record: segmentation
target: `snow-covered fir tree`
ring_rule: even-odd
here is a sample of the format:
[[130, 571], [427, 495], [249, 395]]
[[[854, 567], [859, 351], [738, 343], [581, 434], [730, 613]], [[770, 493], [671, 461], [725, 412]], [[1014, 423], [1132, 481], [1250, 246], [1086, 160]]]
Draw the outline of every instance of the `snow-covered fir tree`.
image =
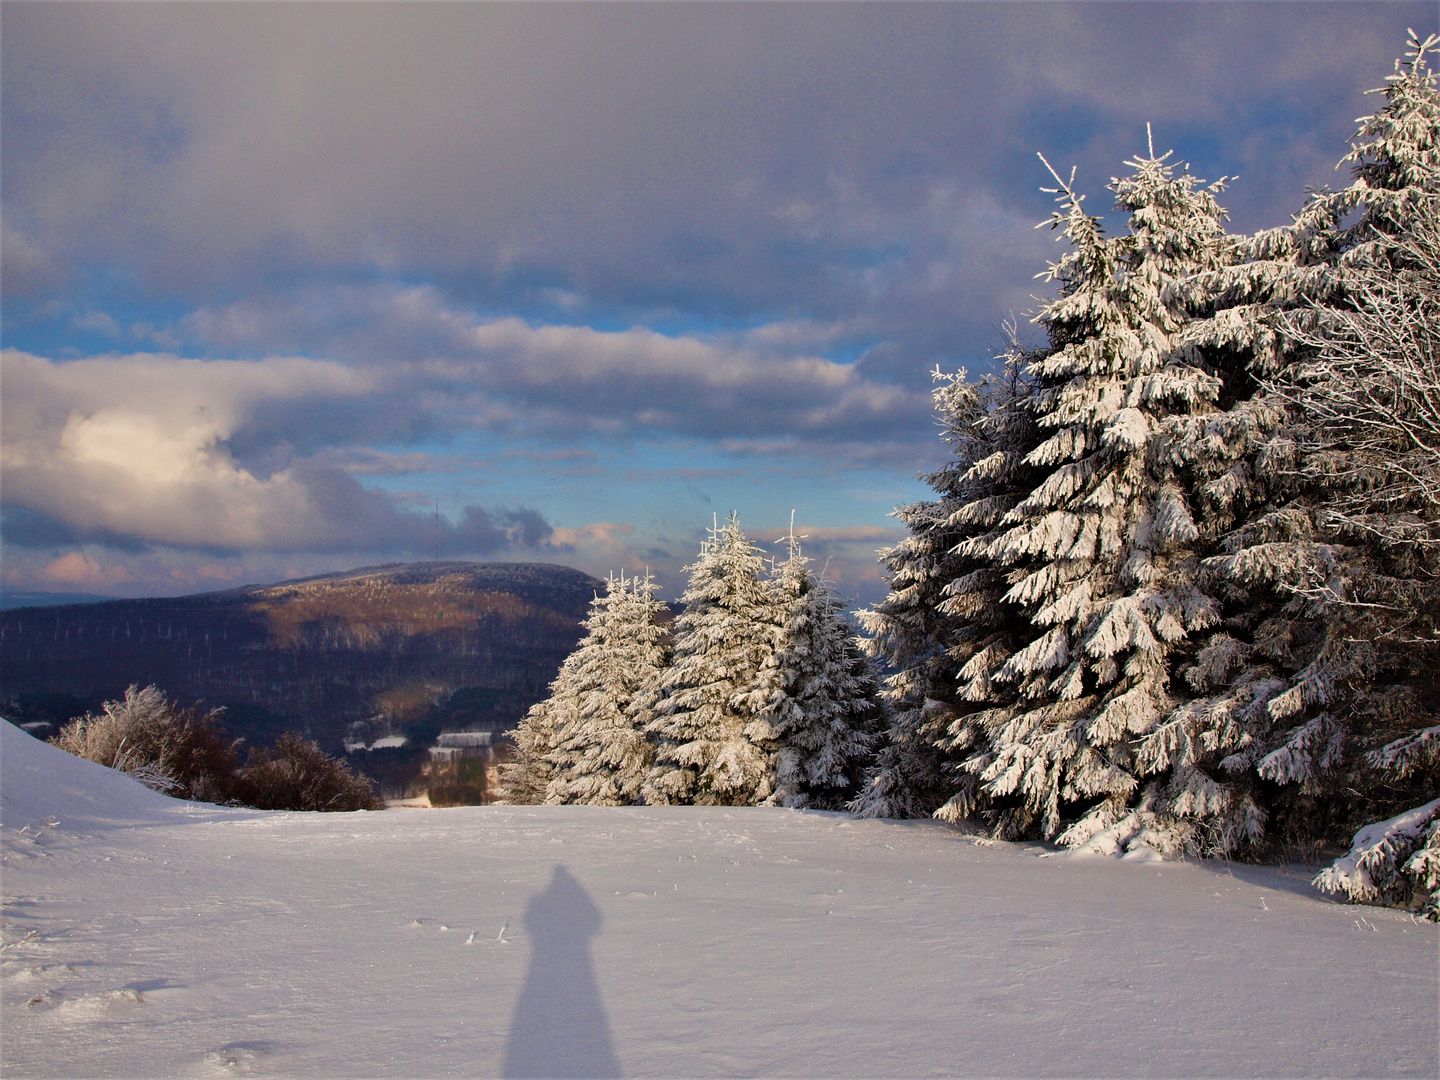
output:
[[787, 555], [771, 582], [781, 619], [772, 652], [757, 673], [753, 689], [739, 699], [756, 717], [746, 729], [754, 743], [771, 749], [772, 789], [765, 802], [789, 807], [840, 810], [859, 793], [884, 716], [877, 679], [868, 659], [859, 650], [843, 607], [830, 584], [817, 576], [795, 537], [792, 526]]
[[1042, 478], [1002, 519], [998, 537], [968, 540], [959, 549], [1003, 569], [1009, 588], [1002, 600], [1024, 614], [1031, 625], [1012, 652], [998, 650], [968, 667], [984, 739], [979, 753], [967, 761], [1002, 835], [1037, 832], [1073, 846], [1109, 829], [1166, 851], [1190, 842], [1186, 830], [1165, 828], [1155, 811], [1161, 787], [1142, 784], [1135, 746], [1173, 711], [1170, 674], [1178, 654], [1219, 617], [1219, 603], [1202, 589], [1190, 476], [1168, 451], [1167, 420], [1216, 410], [1227, 377], [1210, 354], [1183, 341], [1182, 330], [1206, 301], [1190, 281], [1222, 264], [1231, 250], [1215, 195], [1224, 181], [1206, 187], [1153, 151], [1129, 163], [1134, 171], [1109, 185], [1129, 217], [1128, 233], [1108, 239], [1069, 182], [1057, 190], [1063, 208], [1052, 219], [1073, 247], [1046, 274], [1062, 288], [1036, 319], [1048, 332], [1051, 348], [1031, 365], [1034, 416], [1045, 437], [1024, 459]]
[[[1247, 736], [1238, 716], [1191, 707], [1207, 673], [1234, 674], [1220, 633], [1221, 598], [1202, 572], [1203, 559], [1267, 491], [1252, 473], [1255, 449], [1274, 432], [1282, 411], [1251, 403], [1253, 341], [1220, 324], [1213, 283], [1243, 252], [1226, 232], [1216, 193], [1151, 150], [1110, 186], [1130, 220], [1127, 233], [1107, 238], [1070, 183], [1060, 183], [1056, 225], [1073, 247], [1047, 274], [1061, 292], [1038, 316], [1050, 343], [1010, 380], [1004, 408], [978, 407], [965, 387], [946, 388], [966, 436], [952, 465], [931, 480], [947, 499], [902, 510], [913, 537], [889, 554], [893, 593], [867, 619], [874, 649], [900, 671], [889, 683], [898, 715], [877, 774], [857, 809], [878, 814], [937, 807], [942, 818], [982, 817], [1002, 836], [1037, 834], [1111, 850], [1138, 843], [1165, 851], [1230, 845], [1258, 834], [1265, 818], [1248, 784], [1229, 784], [1218, 764]], [[1004, 432], [1006, 447], [985, 445]]]
[[[1355, 166], [1350, 186], [1314, 196], [1292, 225], [1260, 234], [1247, 244], [1246, 259], [1219, 277], [1222, 306], [1212, 331], [1250, 344], [1263, 386], [1251, 409], [1281, 415], [1283, 423], [1243, 467], [1269, 478], [1267, 499], [1252, 500], [1210, 568], [1227, 593], [1227, 632], [1215, 644], [1196, 717], [1244, 716], [1243, 734], [1223, 764], [1236, 780], [1269, 786], [1270, 833], [1298, 843], [1340, 839], [1369, 818], [1404, 819], [1406, 808], [1436, 796], [1440, 730], [1434, 724], [1440, 666], [1437, 615], [1440, 539], [1434, 478], [1440, 475], [1436, 441], [1437, 375], [1435, 346], [1440, 290], [1440, 99], [1426, 57], [1440, 41], [1412, 36], [1406, 64], [1397, 63], [1381, 109], [1362, 119], [1347, 161]], [[1391, 886], [1376, 886], [1375, 895], [1399, 895]]]
[[1440, 922], [1440, 797], [1386, 820], [1369, 824], [1355, 835], [1349, 852], [1335, 861], [1315, 878], [1314, 884], [1327, 891], [1344, 894], [1348, 899], [1409, 907], [1433, 921]]
[[646, 802], [662, 804], [751, 805], [769, 801], [776, 792], [772, 755], [780, 749], [753, 693], [759, 672], [774, 651], [782, 610], [764, 577], [764, 561], [733, 515], [722, 525], [716, 524], [689, 572], [688, 587], [682, 598], [686, 608], [675, 622], [672, 663], [664, 678], [649, 731], [657, 741], [655, 764], [643, 788]]
[[653, 763], [653, 750], [644, 729], [653, 718], [653, 706], [668, 658], [667, 632], [659, 617], [666, 606], [655, 598], [655, 585], [647, 572], [643, 579], [609, 578], [605, 596], [596, 598], [584, 625], [588, 633], [565, 664], [554, 692], [573, 703], [565, 710], [563, 723], [555, 731], [548, 757], [551, 775], [544, 800], [549, 803], [583, 803], [601, 805], [628, 805], [640, 802], [641, 788]]
[[1002, 358], [1002, 371], [972, 384], [964, 373], [935, 373], [934, 404], [952, 460], [924, 478], [940, 498], [901, 506], [895, 512], [910, 534], [881, 555], [890, 592], [883, 602], [859, 614], [867, 653], [890, 667], [883, 694], [892, 711], [873, 773], [852, 807], [860, 816], [915, 817], [937, 812], [954, 821], [970, 816], [977, 804], [977, 778], [962, 765], [989, 746], [979, 725], [986, 714], [973, 703], [988, 695], [987, 676], [993, 656], [1011, 654], [1028, 621], [1000, 600], [1008, 588], [1003, 570], [964, 545], [973, 540], [981, 548], [1001, 534], [1001, 520], [1031, 488], [1036, 470], [1024, 460], [1040, 439], [1029, 404], [1028, 355], [1015, 342], [1011, 326], [1012, 347]]
[[573, 706], [573, 700], [555, 696], [555, 683], [551, 684], [551, 696], [533, 705], [511, 733], [513, 748], [511, 760], [499, 766], [499, 788], [496, 801], [518, 805], [534, 805], [544, 802], [553, 773], [550, 757], [554, 747], [557, 727], [563, 723], [563, 717]]

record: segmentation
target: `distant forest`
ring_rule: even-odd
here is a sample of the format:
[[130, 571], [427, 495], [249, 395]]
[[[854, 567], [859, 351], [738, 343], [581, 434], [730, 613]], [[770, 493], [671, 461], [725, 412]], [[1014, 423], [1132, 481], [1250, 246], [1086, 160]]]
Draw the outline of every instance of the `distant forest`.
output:
[[579, 636], [579, 621], [602, 582], [570, 568], [541, 564], [437, 562], [375, 567], [296, 581], [186, 597], [23, 608], [0, 612], [0, 700], [7, 701], [7, 716], [20, 722], [61, 722], [100, 708], [102, 701], [122, 698], [128, 686], [154, 684], [175, 699], [222, 708], [226, 731], [253, 744], [269, 744], [285, 731], [297, 731], [337, 754], [353, 724], [372, 738], [399, 733], [426, 744], [442, 729], [504, 730], [513, 727], [546, 688]]

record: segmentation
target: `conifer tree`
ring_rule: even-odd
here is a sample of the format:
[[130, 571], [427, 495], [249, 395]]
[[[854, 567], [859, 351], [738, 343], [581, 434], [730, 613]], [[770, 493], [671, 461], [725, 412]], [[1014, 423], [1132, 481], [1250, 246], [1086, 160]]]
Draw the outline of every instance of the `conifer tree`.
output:
[[554, 746], [557, 727], [563, 722], [563, 715], [572, 703], [555, 697], [552, 683], [552, 696], [534, 704], [511, 733], [513, 751], [511, 760], [499, 766], [500, 783], [496, 801], [517, 805], [535, 805], [544, 802], [553, 773], [550, 756]]
[[752, 695], [757, 675], [773, 652], [780, 619], [775, 596], [762, 577], [764, 562], [732, 513], [723, 526], [716, 525], [689, 572], [684, 611], [676, 621], [672, 663], [664, 678], [649, 731], [657, 741], [655, 764], [643, 788], [646, 802], [663, 804], [750, 805], [767, 802], [775, 792], [771, 755], [778, 749]]
[[[1061, 293], [1038, 317], [1050, 338], [1004, 409], [965, 385], [943, 386], [936, 399], [956, 446], [956, 460], [930, 479], [942, 499], [898, 510], [912, 535], [885, 555], [892, 594], [864, 617], [870, 650], [897, 671], [886, 683], [896, 715], [858, 812], [986, 817], [1003, 836], [1035, 832], [1108, 850], [1141, 843], [1163, 850], [1262, 851], [1276, 827], [1293, 840], [1335, 839], [1358, 811], [1389, 819], [1358, 831], [1354, 849], [1320, 883], [1363, 895], [1419, 896], [1440, 881], [1440, 826], [1434, 826], [1440, 688], [1436, 432], [1440, 430], [1434, 343], [1440, 292], [1440, 99], [1424, 56], [1440, 42], [1412, 35], [1408, 59], [1389, 80], [1384, 108], [1363, 120], [1350, 156], [1356, 179], [1344, 191], [1316, 195], [1291, 225], [1242, 239], [1225, 235], [1214, 193], [1151, 152], [1110, 185], [1130, 217], [1129, 234], [1107, 239], [1065, 182], [1055, 219], [1074, 249], [1048, 271]], [[986, 446], [1011, 416], [1009, 454]]]
[[[581, 677], [580, 669], [590, 661], [583, 653], [583, 642], [566, 657], [549, 688], [549, 695], [531, 707], [511, 734], [514, 749], [512, 760], [500, 766], [499, 801], [519, 805], [533, 805], [546, 802], [558, 768], [575, 762], [577, 754], [573, 748], [561, 748], [568, 731], [573, 731], [580, 704]], [[581, 624], [590, 630], [592, 621], [606, 622], [601, 614], [611, 605], [616, 583], [613, 578], [607, 584], [607, 594], [592, 598], [589, 615]]]
[[1315, 196], [1290, 226], [1260, 234], [1246, 245], [1246, 260], [1218, 278], [1221, 307], [1209, 332], [1249, 345], [1263, 385], [1251, 408], [1283, 420], [1238, 469], [1269, 478], [1264, 499], [1252, 498], [1210, 566], [1234, 614], [1195, 671], [1197, 687], [1211, 692], [1194, 704], [1193, 730], [1203, 736], [1244, 729], [1222, 764], [1235, 782], [1270, 788], [1271, 831], [1295, 840], [1341, 839], [1367, 818], [1388, 817], [1436, 794], [1434, 772], [1440, 741], [1433, 728], [1440, 658], [1436, 654], [1437, 507], [1426, 477], [1434, 476], [1434, 354], [1440, 181], [1440, 98], [1424, 55], [1440, 42], [1411, 35], [1408, 63], [1395, 65], [1381, 110], [1362, 120], [1347, 161], [1356, 167], [1349, 187]]
[[653, 751], [645, 730], [669, 653], [659, 615], [665, 606], [655, 598], [655, 586], [648, 573], [644, 579], [609, 578], [606, 596], [597, 598], [584, 625], [588, 632], [566, 664], [564, 693], [574, 701], [549, 755], [552, 772], [545, 802], [627, 806], [639, 802], [641, 788], [653, 763]]
[[1169, 673], [1176, 655], [1218, 618], [1219, 604], [1200, 585], [1190, 478], [1168, 451], [1166, 424], [1171, 417], [1215, 411], [1225, 379], [1211, 356], [1183, 341], [1182, 331], [1205, 300], [1190, 284], [1194, 276], [1223, 264], [1230, 251], [1215, 195], [1224, 181], [1206, 187], [1153, 151], [1130, 162], [1132, 174], [1111, 181], [1118, 208], [1129, 212], [1129, 234], [1107, 239], [1070, 184], [1061, 181], [1053, 227], [1062, 228], [1073, 249], [1045, 274], [1062, 288], [1036, 319], [1048, 330], [1051, 349], [1033, 364], [1034, 415], [1046, 437], [1026, 458], [1044, 477], [1001, 521], [1009, 528], [993, 539], [961, 546], [1003, 569], [1010, 587], [1003, 600], [1025, 614], [1032, 625], [1014, 651], [986, 658], [979, 698], [989, 706], [982, 722], [989, 749], [968, 764], [979, 771], [982, 794], [999, 809], [998, 826], [1006, 835], [1034, 830], [1075, 845], [1123, 824], [1153, 846], [1172, 848], [1188, 838], [1154, 831], [1155, 789], [1142, 790], [1134, 745], [1173, 709]]
[[1002, 372], [972, 384], [964, 373], [936, 373], [933, 400], [953, 460], [924, 478], [940, 498], [899, 507], [894, 513], [909, 530], [907, 538], [881, 554], [890, 590], [885, 600], [860, 614], [865, 652], [891, 669], [882, 694], [892, 713], [882, 737], [874, 771], [851, 808], [861, 816], [890, 817], [940, 816], [957, 822], [974, 812], [978, 793], [976, 776], [962, 766], [966, 760], [983, 760], [989, 744], [981, 727], [992, 659], [1015, 652], [1014, 640], [1027, 623], [1000, 601], [1008, 586], [1003, 571], [983, 557], [983, 548], [1003, 531], [1000, 521], [1033, 485], [1034, 470], [1024, 460], [1040, 439], [1030, 408], [1029, 356], [1015, 341], [1011, 325], [1012, 348], [1003, 356]]
[[853, 643], [854, 635], [831, 585], [816, 575], [794, 535], [792, 525], [787, 558], [771, 582], [781, 617], [773, 651], [757, 673], [754, 689], [743, 699], [757, 714], [746, 730], [753, 743], [775, 747], [771, 754], [772, 790], [766, 802], [790, 807], [838, 810], [858, 794], [883, 717], [878, 684], [868, 661]]

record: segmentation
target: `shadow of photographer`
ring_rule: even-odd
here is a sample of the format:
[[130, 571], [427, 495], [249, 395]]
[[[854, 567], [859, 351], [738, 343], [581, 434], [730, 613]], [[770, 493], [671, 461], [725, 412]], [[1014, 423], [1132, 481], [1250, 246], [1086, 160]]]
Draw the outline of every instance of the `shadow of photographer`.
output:
[[620, 1071], [594, 971], [589, 943], [604, 923], [601, 913], [582, 886], [563, 866], [556, 866], [548, 887], [529, 901], [522, 921], [531, 942], [530, 966], [515, 1008], [505, 1052], [502, 1076], [509, 1078], [620, 1077]]

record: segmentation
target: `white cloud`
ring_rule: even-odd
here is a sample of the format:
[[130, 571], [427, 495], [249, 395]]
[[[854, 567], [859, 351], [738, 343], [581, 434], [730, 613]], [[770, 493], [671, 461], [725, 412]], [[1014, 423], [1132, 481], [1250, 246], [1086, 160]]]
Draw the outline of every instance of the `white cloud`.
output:
[[263, 477], [237, 464], [224, 443], [257, 411], [280, 401], [362, 394], [371, 388], [369, 377], [334, 363], [290, 358], [259, 362], [203, 362], [156, 354], [57, 363], [13, 350], [3, 352], [3, 442], [0, 446], [7, 504], [22, 506], [84, 532], [106, 532], [145, 541], [194, 546], [295, 546], [324, 541], [328, 525], [310, 487], [287, 468]]
[[39, 573], [39, 577], [47, 583], [71, 587], [108, 588], [131, 580], [130, 574], [123, 566], [104, 566], [91, 554], [78, 550], [73, 550], [47, 563]]
[[92, 310], [77, 315], [72, 319], [71, 324], [75, 329], [94, 332], [113, 337], [119, 337], [122, 333], [120, 325], [114, 318], [105, 312]]

